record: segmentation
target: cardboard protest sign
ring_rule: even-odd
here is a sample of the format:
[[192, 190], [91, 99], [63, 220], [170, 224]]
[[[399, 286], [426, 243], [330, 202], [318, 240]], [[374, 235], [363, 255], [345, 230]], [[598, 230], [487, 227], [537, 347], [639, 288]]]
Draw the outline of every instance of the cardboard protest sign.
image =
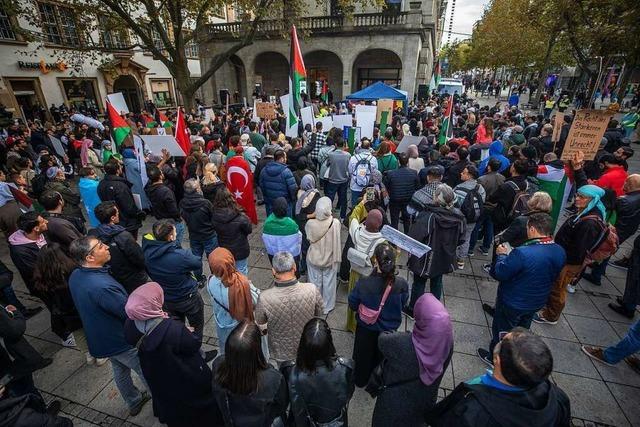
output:
[[276, 118], [276, 107], [275, 103], [256, 102], [256, 112], [258, 117], [265, 119], [271, 120]]
[[181, 156], [185, 158], [186, 154], [177, 142], [174, 136], [166, 135], [165, 136], [159, 135], [143, 135], [139, 137], [144, 141], [147, 150], [152, 153], [157, 154], [161, 154], [163, 149], [167, 149], [170, 155], [173, 156], [180, 157]]
[[560, 112], [559, 112], [555, 114], [554, 120], [554, 124], [552, 136], [552, 142], [554, 142], [555, 143], [559, 141], [560, 134], [562, 129], [562, 125], [564, 124], [564, 113]]
[[383, 112], [388, 112], [387, 116], [388, 118], [392, 117], [394, 101], [389, 99], [381, 99], [377, 101], [377, 108], [376, 123], [381, 123], [382, 115]]
[[576, 152], [583, 151], [585, 160], [593, 160], [598, 150], [599, 145], [610, 120], [612, 113], [605, 110], [579, 110], [574, 119], [564, 146], [561, 158], [563, 160], [571, 160]]
[[109, 102], [114, 108], [118, 114], [129, 113], [129, 111], [123, 95], [120, 91], [116, 93], [108, 94], [107, 98]]

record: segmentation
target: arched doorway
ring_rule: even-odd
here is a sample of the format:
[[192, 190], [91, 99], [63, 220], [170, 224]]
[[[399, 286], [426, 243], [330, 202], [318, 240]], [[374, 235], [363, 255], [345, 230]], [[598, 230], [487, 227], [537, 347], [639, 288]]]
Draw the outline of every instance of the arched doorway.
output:
[[286, 57], [280, 53], [271, 51], [260, 53], [254, 60], [254, 73], [258, 78], [259, 81], [255, 82], [261, 84], [262, 91], [269, 95], [273, 95], [280, 96], [286, 93], [288, 89], [289, 63]]
[[[220, 86], [220, 90], [228, 90], [231, 97], [231, 103], [242, 103], [242, 97], [248, 97], [246, 83], [246, 73], [243, 61], [236, 55], [232, 55], [227, 62], [224, 63], [216, 73], [216, 79]], [[219, 102], [223, 103], [223, 99]]]
[[317, 86], [314, 82], [322, 82], [326, 79], [330, 93], [330, 102], [342, 100], [342, 87], [343, 65], [339, 56], [332, 52], [323, 50], [316, 50], [303, 55], [304, 60], [307, 73], [307, 86], [311, 99], [318, 99], [320, 94]]
[[140, 87], [136, 79], [130, 75], [121, 75], [113, 82], [113, 92], [121, 92], [123, 95], [130, 112], [134, 112], [137, 113], [141, 111], [142, 97]]
[[353, 82], [352, 91], [355, 92], [376, 82], [381, 81], [388, 85], [400, 88], [402, 71], [402, 62], [399, 56], [395, 52], [384, 49], [371, 49], [363, 51], [359, 54], [353, 64], [352, 79]]

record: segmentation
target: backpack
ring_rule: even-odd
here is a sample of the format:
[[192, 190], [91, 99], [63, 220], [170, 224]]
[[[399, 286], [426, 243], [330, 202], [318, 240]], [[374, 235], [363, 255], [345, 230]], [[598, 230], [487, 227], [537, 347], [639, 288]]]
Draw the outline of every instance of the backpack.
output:
[[370, 159], [370, 155], [366, 157], [359, 157], [354, 170], [353, 175], [355, 184], [361, 187], [366, 187], [369, 183], [371, 175], [372, 169], [369, 159]]
[[613, 225], [604, 222], [597, 215], [587, 215], [580, 220], [592, 219], [596, 220], [601, 227], [601, 231], [595, 243], [588, 252], [585, 262], [586, 264], [590, 264], [593, 262], [602, 262], [612, 256], [617, 250], [619, 246], [619, 238], [616, 229]]
[[466, 193], [466, 195], [460, 207], [460, 211], [462, 212], [466, 219], [468, 223], [475, 223], [479, 218], [482, 213], [483, 209], [483, 203], [481, 195], [478, 191], [480, 185], [476, 185], [475, 189], [459, 188], [458, 189]]
[[516, 218], [520, 216], [529, 212], [528, 202], [533, 194], [530, 186], [528, 181], [525, 181], [525, 190], [521, 190], [513, 181], [507, 181], [506, 183], [510, 185], [514, 190], [515, 194], [511, 208], [507, 216], [507, 221], [510, 223]]

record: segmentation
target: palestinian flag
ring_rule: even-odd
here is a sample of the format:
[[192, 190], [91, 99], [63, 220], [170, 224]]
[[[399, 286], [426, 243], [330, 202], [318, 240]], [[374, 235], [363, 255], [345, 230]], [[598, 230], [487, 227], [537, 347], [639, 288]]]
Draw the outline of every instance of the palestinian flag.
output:
[[141, 115], [142, 119], [146, 128], [154, 128], [158, 125], [154, 119], [149, 113], [145, 112]]
[[323, 80], [322, 83], [321, 95], [320, 96], [321, 99], [326, 105], [329, 101], [328, 94], [329, 88], [328, 90], [328, 85], [327, 80]]
[[155, 119], [157, 123], [159, 123], [162, 127], [166, 128], [170, 128], [173, 124], [169, 121], [168, 117], [158, 109], [156, 109]]
[[437, 90], [441, 77], [441, 73], [440, 64], [439, 60], [437, 60], [429, 87], [430, 92], [435, 89]]
[[449, 138], [451, 138], [453, 134], [453, 126], [451, 126], [452, 117], [452, 113], [453, 101], [451, 96], [447, 102], [447, 105], [441, 126], [440, 132], [438, 138], [438, 144], [441, 145], [445, 144]]
[[112, 137], [118, 149], [121, 147], [124, 141], [131, 133], [131, 129], [126, 122], [118, 113], [112, 105], [107, 100], [107, 108], [110, 122], [111, 126]]
[[295, 25], [291, 29], [290, 70], [289, 81], [289, 88], [290, 100], [288, 110], [289, 123], [291, 127], [297, 128], [299, 120], [298, 118], [301, 106], [303, 106], [301, 92], [306, 89], [306, 71], [297, 36]]
[[548, 193], [553, 202], [551, 214], [553, 221], [553, 229], [555, 229], [556, 225], [569, 196], [573, 183], [573, 178], [568, 167], [560, 164], [562, 162], [554, 162], [554, 164], [543, 165], [539, 165], [537, 176], [539, 183], [539, 190]]

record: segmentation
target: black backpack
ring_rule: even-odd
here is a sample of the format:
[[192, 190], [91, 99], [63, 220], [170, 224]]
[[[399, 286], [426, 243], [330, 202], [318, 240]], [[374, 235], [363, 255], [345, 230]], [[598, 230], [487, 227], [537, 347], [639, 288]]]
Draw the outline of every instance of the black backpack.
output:
[[479, 218], [482, 213], [483, 209], [483, 201], [481, 196], [478, 190], [480, 185], [476, 185], [475, 189], [469, 189], [461, 187], [457, 189], [467, 193], [460, 207], [460, 211], [462, 212], [466, 219], [468, 223], [475, 223]]
[[533, 188], [528, 181], [525, 181], [525, 190], [521, 190], [518, 185], [511, 181], [505, 182], [510, 185], [514, 189], [515, 193], [512, 205], [510, 210], [507, 214], [507, 218], [508, 222], [512, 222], [516, 218], [520, 216], [529, 212], [528, 202], [534, 193]]

